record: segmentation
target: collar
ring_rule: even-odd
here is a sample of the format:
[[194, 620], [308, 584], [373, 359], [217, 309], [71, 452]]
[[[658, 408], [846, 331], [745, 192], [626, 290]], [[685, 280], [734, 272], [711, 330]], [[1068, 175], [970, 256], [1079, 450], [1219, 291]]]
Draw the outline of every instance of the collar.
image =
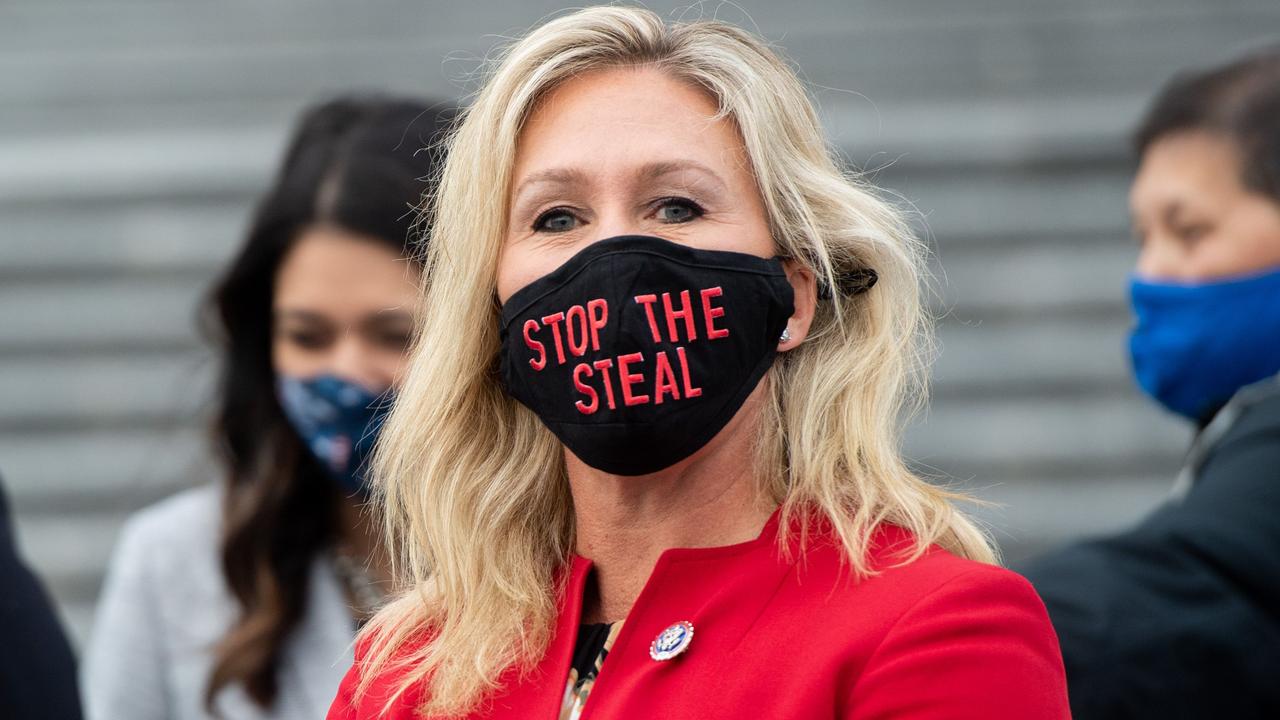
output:
[[[778, 540], [781, 506], [772, 512], [756, 538], [739, 543], [723, 546], [688, 548], [671, 548], [666, 550], [659, 556], [652, 574], [656, 574], [659, 569], [669, 564], [693, 560], [715, 559], [748, 553], [775, 546]], [[593, 565], [591, 560], [575, 553], [570, 558], [568, 569], [569, 584], [577, 583], [579, 591]]]
[[1182, 501], [1194, 485], [1200, 470], [1209, 454], [1249, 408], [1280, 394], [1280, 374], [1241, 388], [1220, 411], [1216, 413], [1194, 439], [1170, 494], [1175, 501]]
[[312, 563], [309, 580], [308, 605], [300, 624], [291, 635], [282, 651], [281, 663], [282, 689], [289, 688], [294, 701], [306, 708], [308, 716], [319, 717], [333, 701], [334, 690], [353, 661], [352, 645], [355, 638], [355, 627], [347, 602], [331, 561], [326, 553], [320, 553]]
[[[626, 682], [627, 673], [650, 670], [658, 665], [648, 657], [650, 642], [674, 622], [687, 621], [728, 638], [743, 638], [790, 572], [795, 561], [784, 559], [778, 548], [780, 508], [771, 515], [756, 538], [732, 545], [701, 548], [674, 548], [663, 551], [625, 620], [610, 653], [610, 662], [604, 665], [591, 691], [598, 698], [608, 697], [611, 684]], [[528, 673], [513, 671], [501, 681], [508, 689], [493, 701], [491, 718], [558, 717], [581, 619], [584, 587], [593, 565], [590, 559], [574, 554], [560, 574], [561, 597], [554, 635], [543, 659]], [[751, 586], [748, 593], [734, 583]]]

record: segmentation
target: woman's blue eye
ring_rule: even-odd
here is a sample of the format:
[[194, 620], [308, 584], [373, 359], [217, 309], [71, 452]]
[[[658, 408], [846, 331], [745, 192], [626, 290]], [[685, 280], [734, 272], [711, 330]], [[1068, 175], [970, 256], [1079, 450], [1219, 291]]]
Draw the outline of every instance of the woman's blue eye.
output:
[[662, 202], [657, 211], [657, 216], [660, 221], [671, 224], [688, 222], [703, 215], [704, 211], [698, 204], [690, 200], [678, 198], [670, 198]]
[[555, 208], [544, 213], [535, 220], [533, 229], [537, 231], [552, 232], [564, 232], [577, 228], [577, 218], [571, 213], [565, 209]]

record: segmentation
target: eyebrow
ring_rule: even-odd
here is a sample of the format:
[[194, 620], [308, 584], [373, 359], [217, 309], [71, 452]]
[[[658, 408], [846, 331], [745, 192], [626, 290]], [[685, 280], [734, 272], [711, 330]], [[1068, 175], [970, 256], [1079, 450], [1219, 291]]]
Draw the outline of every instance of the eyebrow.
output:
[[273, 313], [274, 317], [277, 321], [284, 320], [294, 320], [302, 322], [319, 323], [326, 324], [329, 320], [321, 314], [301, 309], [283, 309]]
[[530, 187], [541, 184], [574, 185], [582, 185], [587, 183], [587, 175], [580, 170], [563, 168], [553, 168], [534, 173], [525, 178], [517, 187], [512, 196], [517, 199]]
[[390, 315], [378, 313], [374, 315], [366, 316], [360, 319], [357, 326], [366, 331], [398, 331], [403, 330], [410, 333], [414, 332], [416, 327], [411, 316], [407, 315]]
[[668, 175], [691, 171], [705, 176], [723, 188], [725, 184], [718, 174], [707, 166], [692, 160], [680, 160], [676, 161], [666, 161], [650, 163], [642, 166], [637, 174], [642, 179], [648, 181], [656, 181]]
[[[669, 175], [691, 171], [704, 176], [715, 183], [723, 190], [727, 185], [715, 171], [703, 164], [693, 160], [673, 160], [647, 163], [639, 168], [635, 174], [642, 181], [651, 182], [659, 180]], [[513, 194], [513, 198], [518, 199], [529, 187], [541, 184], [555, 184], [569, 186], [579, 186], [587, 184], [589, 179], [585, 172], [572, 168], [553, 168], [531, 174], [521, 181]]]
[[[378, 325], [392, 323], [413, 322], [413, 312], [399, 305], [378, 310], [363, 317], [360, 322], [367, 325]], [[323, 324], [327, 325], [331, 323], [330, 319], [323, 314], [301, 309], [287, 309], [275, 313], [275, 320], [292, 320], [306, 323]]]

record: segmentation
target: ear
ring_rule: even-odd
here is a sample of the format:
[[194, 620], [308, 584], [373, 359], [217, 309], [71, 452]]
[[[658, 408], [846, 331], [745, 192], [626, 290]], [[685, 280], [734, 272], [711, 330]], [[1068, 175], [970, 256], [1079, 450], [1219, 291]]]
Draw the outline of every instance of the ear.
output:
[[816, 309], [817, 299], [817, 282], [815, 274], [808, 268], [793, 259], [786, 259], [783, 263], [787, 278], [792, 286], [794, 294], [794, 311], [787, 323], [788, 340], [779, 342], [778, 352], [790, 351], [804, 342], [810, 329]]

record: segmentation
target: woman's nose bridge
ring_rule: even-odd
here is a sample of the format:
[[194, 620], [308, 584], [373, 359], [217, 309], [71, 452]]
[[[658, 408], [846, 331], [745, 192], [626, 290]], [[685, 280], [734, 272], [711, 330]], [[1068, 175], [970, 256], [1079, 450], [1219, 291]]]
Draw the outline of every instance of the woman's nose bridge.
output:
[[1176, 241], [1167, 237], [1161, 237], [1154, 232], [1139, 252], [1135, 269], [1139, 275], [1153, 279], [1178, 279], [1184, 274], [1177, 247]]
[[366, 386], [374, 386], [380, 383], [375, 367], [373, 350], [364, 339], [356, 328], [347, 327], [338, 337], [329, 358], [330, 362], [329, 373], [348, 380], [354, 381]]
[[602, 203], [597, 209], [597, 215], [596, 232], [592, 239], [597, 240], [624, 235], [644, 234], [640, 215], [630, 202], [621, 198], [611, 198], [608, 202]]

